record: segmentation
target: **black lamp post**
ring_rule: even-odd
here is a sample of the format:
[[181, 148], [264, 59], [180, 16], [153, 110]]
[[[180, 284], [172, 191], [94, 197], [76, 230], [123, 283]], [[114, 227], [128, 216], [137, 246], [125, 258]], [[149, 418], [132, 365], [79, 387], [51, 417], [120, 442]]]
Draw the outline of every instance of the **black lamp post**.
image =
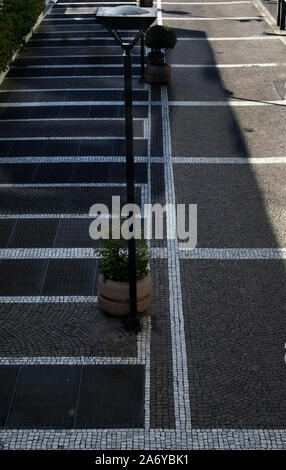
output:
[[286, 5], [285, 0], [277, 0], [277, 26], [280, 26], [280, 30], [284, 30], [286, 21], [285, 22], [286, 14]]
[[[126, 5], [127, 6], [109, 7], [100, 7], [97, 12], [97, 18], [103, 26], [105, 26], [123, 50], [124, 68], [125, 109], [125, 126], [126, 148], [126, 169], [127, 191], [127, 204], [135, 204], [134, 158], [133, 143], [133, 121], [132, 98], [132, 75], [131, 52], [134, 46], [144, 34], [144, 33], [157, 18], [156, 9], [150, 8], [142, 8]], [[136, 248], [135, 239], [132, 237], [128, 242], [128, 271], [129, 281], [130, 315], [125, 319], [124, 325], [126, 330], [137, 334], [140, 330], [140, 324], [137, 315], [136, 254]], [[138, 30], [133, 40], [128, 43], [122, 40], [118, 32], [119, 29], [132, 30]], [[133, 213], [129, 213], [130, 218]]]

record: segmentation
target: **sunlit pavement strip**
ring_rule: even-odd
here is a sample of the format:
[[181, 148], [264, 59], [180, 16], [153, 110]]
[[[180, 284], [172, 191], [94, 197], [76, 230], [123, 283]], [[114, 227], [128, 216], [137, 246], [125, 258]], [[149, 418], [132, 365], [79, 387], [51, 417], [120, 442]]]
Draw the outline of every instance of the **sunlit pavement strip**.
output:
[[225, 38], [221, 37], [215, 38], [217, 37], [208, 37], [204, 38], [200, 37], [192, 37], [188, 38], [182, 37], [177, 38], [178, 41], [244, 41], [269, 40], [277, 40], [281, 38], [277, 35], [274, 35], [270, 37], [264, 36], [259, 36], [239, 37], [227, 37]]
[[[179, 259], [286, 259], [286, 249], [264, 248], [235, 248], [219, 249], [201, 248], [189, 250], [179, 250], [177, 241], [169, 240], [166, 248], [152, 248], [152, 257], [168, 259], [168, 270], [170, 293], [170, 316], [172, 340], [173, 386], [175, 407], [176, 429], [150, 429], [150, 366], [150, 346], [151, 320], [148, 316], [144, 318], [144, 328], [137, 341], [137, 357], [112, 357], [108, 358], [94, 357], [0, 357], [0, 364], [10, 365], [19, 364], [31, 365], [40, 364], [145, 364], [146, 381], [145, 386], [145, 429], [136, 429], [40, 430], [28, 430], [10, 429], [0, 430], [1, 448], [9, 449], [132, 449], [286, 449], [286, 429], [192, 429], [189, 395], [188, 371], [184, 325]], [[162, 157], [152, 157], [149, 150], [148, 157], [138, 157], [137, 161], [149, 162], [148, 185], [142, 185], [142, 193], [145, 201], [150, 201], [150, 164], [155, 162], [164, 163], [166, 202], [175, 203], [175, 192], [173, 172], [173, 164], [181, 163], [198, 164], [219, 164], [223, 163], [240, 164], [265, 164], [286, 163], [286, 157], [241, 159], [231, 158], [184, 158], [172, 157], [169, 116], [169, 106], [186, 105], [196, 106], [207, 105], [201, 102], [168, 102], [167, 88], [163, 87], [161, 102], [152, 103], [149, 98], [148, 106], [155, 104], [162, 105], [164, 148]], [[1, 249], [0, 258], [9, 259], [90, 257], [95, 256], [91, 249]], [[0, 303], [19, 302], [97, 302], [95, 297], [82, 296], [66, 297], [18, 297], [0, 297]], [[6, 215], [2, 214], [0, 219], [11, 218], [62, 218], [91, 217], [87, 214], [40, 214]], [[70, 161], [70, 157], [21, 157], [14, 159], [1, 159], [1, 163], [44, 162]], [[237, 106], [241, 103], [231, 102], [208, 102], [207, 106]], [[82, 161], [104, 161], [105, 157], [77, 157]], [[260, 105], [285, 104], [284, 101], [257, 103]], [[107, 161], [124, 161], [124, 157], [107, 157]], [[64, 187], [67, 185], [47, 184], [35, 187]], [[34, 187], [34, 185], [15, 185], [11, 184], [0, 187]], [[259, 66], [274, 66], [283, 64], [259, 64]], [[244, 102], [242, 106], [249, 106], [251, 102]], [[254, 3], [252, 2], [227, 2], [230, 3]], [[159, 11], [159, 23], [163, 16]], [[85, 184], [67, 186], [91, 186]], [[108, 105], [112, 102], [98, 102]], [[156, 4], [161, 8], [160, 0]], [[226, 2], [214, 2], [219, 5]], [[224, 18], [207, 18], [213, 20]], [[45, 102], [39, 105], [46, 106]], [[249, 64], [241, 66], [254, 66]], [[32, 104], [22, 103], [26, 106]]]
[[209, 18], [201, 17], [191, 18], [187, 18], [167, 17], [162, 17], [163, 20], [170, 21], [174, 20], [177, 21], [216, 21], [235, 20], [259, 20], [263, 17], [259, 16], [254, 16], [256, 17], [227, 17]]
[[172, 64], [172, 67], [177, 68], [216, 68], [220, 69], [221, 68], [244, 68], [267, 67], [271, 68], [276, 67], [282, 67], [286, 66], [286, 63], [251, 63], [247, 64], [248, 63], [244, 64]]
[[230, 107], [239, 106], [243, 107], [256, 106], [268, 106], [275, 105], [286, 106], [286, 100], [266, 101], [258, 101], [244, 100], [246, 101], [240, 100], [234, 100], [232, 101], [182, 101], [174, 102], [170, 101], [168, 106], [196, 106], [217, 107], [221, 106]]

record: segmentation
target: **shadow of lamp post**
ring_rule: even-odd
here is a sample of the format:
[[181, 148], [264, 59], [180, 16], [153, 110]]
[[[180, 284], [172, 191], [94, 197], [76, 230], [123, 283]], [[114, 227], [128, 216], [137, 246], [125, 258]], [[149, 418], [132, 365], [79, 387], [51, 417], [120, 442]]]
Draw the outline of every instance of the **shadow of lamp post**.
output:
[[[156, 9], [152, 8], [141, 8], [128, 5], [115, 7], [100, 7], [97, 12], [96, 16], [99, 21], [110, 33], [123, 50], [124, 68], [125, 111], [126, 162], [127, 204], [135, 204], [134, 156], [133, 143], [133, 121], [132, 98], [132, 73], [131, 52], [136, 43], [141, 39], [145, 32], [157, 18]], [[123, 323], [126, 330], [137, 334], [140, 330], [140, 323], [137, 317], [136, 253], [135, 238], [133, 236], [128, 242], [128, 267], [129, 287], [130, 313]], [[123, 41], [118, 31], [123, 29], [126, 30], [137, 30], [133, 40], [129, 42]], [[130, 211], [129, 218], [134, 214]]]

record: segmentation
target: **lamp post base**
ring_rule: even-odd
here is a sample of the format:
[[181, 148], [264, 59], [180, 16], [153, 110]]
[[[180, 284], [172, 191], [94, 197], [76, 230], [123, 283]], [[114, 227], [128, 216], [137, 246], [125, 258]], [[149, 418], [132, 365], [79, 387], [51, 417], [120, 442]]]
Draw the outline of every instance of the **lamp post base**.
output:
[[126, 332], [133, 333], [137, 335], [141, 331], [141, 327], [139, 319], [131, 315], [128, 315], [123, 321], [123, 327]]

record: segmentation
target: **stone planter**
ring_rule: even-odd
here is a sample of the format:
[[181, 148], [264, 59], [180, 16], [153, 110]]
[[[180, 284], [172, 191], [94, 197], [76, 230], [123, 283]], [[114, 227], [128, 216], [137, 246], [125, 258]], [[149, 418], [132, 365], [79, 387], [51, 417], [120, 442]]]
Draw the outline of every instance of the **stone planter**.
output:
[[148, 62], [147, 64], [145, 77], [147, 82], [151, 84], [166, 84], [170, 81], [171, 73], [171, 69], [170, 65], [166, 64], [158, 65], [153, 65]]
[[[104, 311], [114, 316], [123, 317], [129, 313], [129, 283], [110, 280], [105, 280], [102, 274], [100, 274], [97, 285], [98, 291], [97, 291], [99, 307]], [[142, 313], [148, 311], [151, 303], [152, 283], [150, 274], [144, 278], [137, 282], [137, 309], [138, 313]]]

